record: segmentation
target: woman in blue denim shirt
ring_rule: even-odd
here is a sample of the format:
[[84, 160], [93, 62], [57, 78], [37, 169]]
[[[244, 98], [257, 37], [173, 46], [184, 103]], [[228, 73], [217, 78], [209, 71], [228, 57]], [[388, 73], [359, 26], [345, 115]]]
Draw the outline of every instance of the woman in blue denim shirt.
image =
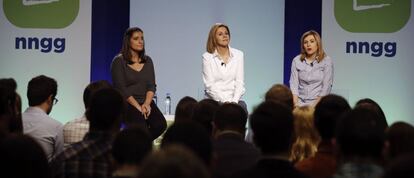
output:
[[294, 58], [291, 65], [290, 88], [292, 92], [295, 106], [311, 105], [314, 106], [319, 101], [321, 97], [326, 95], [330, 93], [332, 87], [333, 79], [333, 63], [330, 57], [327, 56], [324, 51], [322, 46], [322, 42], [319, 34], [315, 31], [311, 30], [304, 33], [301, 38], [301, 53]]

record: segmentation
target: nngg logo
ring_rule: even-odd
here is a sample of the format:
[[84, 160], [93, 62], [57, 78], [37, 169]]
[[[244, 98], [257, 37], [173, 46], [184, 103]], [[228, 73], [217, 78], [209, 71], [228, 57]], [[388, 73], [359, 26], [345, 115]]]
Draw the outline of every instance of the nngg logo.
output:
[[[352, 33], [393, 33], [398, 31], [404, 27], [410, 18], [411, 12], [411, 0], [400, 0], [396, 1], [392, 0], [335, 0], [334, 5], [334, 12], [337, 23], [345, 30]], [[373, 42], [363, 41], [350, 41], [346, 42], [346, 53], [370, 54], [373, 57], [380, 57], [383, 55], [386, 57], [394, 57], [397, 52], [397, 42], [383, 42], [374, 40]]]
[[22, 49], [39, 50], [44, 53], [49, 53], [53, 48], [53, 52], [60, 53], [64, 52], [65, 48], [65, 38], [54, 38], [56, 39], [50, 38], [42, 38], [40, 39], [36, 37], [31, 37], [27, 38], [23, 37], [16, 37], [15, 42], [15, 49]]

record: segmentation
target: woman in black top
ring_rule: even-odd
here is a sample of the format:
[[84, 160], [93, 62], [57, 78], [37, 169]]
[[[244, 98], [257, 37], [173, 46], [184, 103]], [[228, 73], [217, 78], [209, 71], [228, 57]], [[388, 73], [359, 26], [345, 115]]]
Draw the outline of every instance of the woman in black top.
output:
[[122, 93], [128, 104], [123, 120], [127, 127], [131, 126], [133, 124], [137, 124], [149, 129], [149, 130], [154, 140], [163, 133], [166, 128], [166, 120], [161, 112], [153, 101], [153, 99], [156, 89], [154, 69], [153, 63], [151, 58], [145, 54], [143, 31], [139, 27], [128, 28], [124, 35], [122, 48], [120, 54], [117, 55], [112, 62], [111, 68], [112, 80], [115, 87]]

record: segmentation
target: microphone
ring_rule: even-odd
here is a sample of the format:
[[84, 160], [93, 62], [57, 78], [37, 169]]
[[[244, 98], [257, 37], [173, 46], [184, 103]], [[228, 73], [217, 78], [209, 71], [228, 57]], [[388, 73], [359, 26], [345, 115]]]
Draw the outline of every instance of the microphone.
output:
[[309, 65], [311, 65], [312, 68], [313, 66], [313, 62]]
[[225, 66], [226, 64], [223, 62], [221, 62], [221, 66]]

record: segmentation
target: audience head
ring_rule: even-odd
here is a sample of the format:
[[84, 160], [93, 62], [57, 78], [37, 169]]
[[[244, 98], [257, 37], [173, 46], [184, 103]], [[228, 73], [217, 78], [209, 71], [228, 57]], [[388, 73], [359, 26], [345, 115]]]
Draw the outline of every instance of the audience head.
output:
[[256, 108], [250, 118], [250, 123], [253, 133], [253, 138], [254, 142], [260, 149], [264, 155], [284, 154], [288, 155], [291, 144], [293, 133], [293, 118], [292, 111], [287, 107], [283, 104], [271, 101], [265, 101]]
[[243, 108], [239, 105], [237, 104], [228, 103], [221, 105], [217, 111], [213, 121], [215, 127], [214, 128], [219, 132], [223, 131], [228, 130], [236, 131], [244, 135], [246, 129], [247, 115]]
[[[141, 60], [142, 60], [141, 63], [145, 62], [145, 43], [143, 35], [143, 30], [137, 27], [131, 27], [126, 30], [123, 37], [123, 41], [120, 54], [122, 54], [123, 58], [129, 63], [134, 63], [132, 60], [132, 52], [136, 52]], [[142, 47], [140, 46], [134, 45], [141, 41], [142, 39]]]
[[20, 95], [16, 92], [17, 84], [15, 80], [11, 78], [1, 79], [0, 80], [0, 132], [9, 133], [9, 132], [14, 133], [23, 133], [23, 130], [21, 114], [21, 100]]
[[212, 158], [212, 145], [210, 137], [204, 127], [198, 123], [193, 121], [187, 121], [185, 122], [179, 122], [175, 123], [171, 126], [167, 130], [164, 136], [161, 144], [161, 148], [165, 147], [172, 144], [179, 144], [183, 145], [187, 147], [191, 150], [203, 160], [206, 165], [210, 166]]
[[0, 152], [1, 156], [0, 163], [0, 169], [2, 177], [31, 178], [29, 177], [38, 178], [47, 178], [51, 177], [49, 169], [48, 162], [46, 155], [42, 148], [35, 140], [30, 137], [26, 135], [16, 134], [10, 134], [9, 136], [0, 142]]
[[300, 106], [302, 107], [297, 107], [293, 110], [294, 122], [294, 140], [292, 145], [290, 157], [292, 162], [297, 162], [310, 157], [314, 156], [317, 150], [320, 139], [319, 135], [314, 125], [314, 108], [309, 106]]
[[359, 100], [356, 104], [355, 107], [359, 107], [368, 109], [373, 111], [377, 113], [380, 117], [380, 123], [384, 129], [384, 131], [388, 128], [388, 124], [384, 113], [379, 104], [374, 101], [374, 100], [367, 98]]
[[414, 153], [411, 153], [403, 156], [401, 156], [394, 160], [389, 164], [385, 170], [383, 178], [408, 178], [414, 175], [414, 171], [413, 167], [414, 163]]
[[287, 107], [293, 110], [294, 106], [293, 100], [293, 96], [291, 90], [286, 86], [282, 84], [275, 84], [266, 92], [265, 97], [265, 101], [274, 101], [286, 104]]
[[356, 108], [346, 113], [338, 122], [336, 130], [336, 143], [340, 153], [340, 155], [346, 163], [349, 160], [353, 160], [362, 158], [365, 160], [379, 161], [382, 157], [383, 150], [384, 146], [385, 134], [378, 115], [372, 111], [364, 108]]
[[1, 78], [0, 81], [0, 87], [6, 87], [13, 91], [16, 91], [17, 89], [17, 85], [16, 81], [12, 78]]
[[193, 113], [192, 121], [193, 120], [199, 123], [204, 127], [205, 127], [207, 131], [210, 136], [212, 135], [212, 125], [213, 119], [215, 116], [216, 112], [220, 106], [218, 102], [212, 99], [202, 99], [195, 107]]
[[175, 114], [175, 122], [180, 121], [186, 120], [190, 120], [192, 119], [193, 111], [197, 104], [197, 100], [189, 96], [185, 96], [179, 101], [176, 107]]
[[[220, 46], [228, 46], [228, 45], [230, 41], [230, 31], [228, 26], [224, 24], [218, 23], [217, 23], [211, 27], [208, 38], [207, 42], [206, 51], [209, 53], [214, 53], [217, 47]], [[218, 40], [218, 36], [222, 36], [224, 35], [228, 35], [227, 41], [222, 42], [219, 38]]]
[[151, 152], [152, 148], [152, 138], [147, 130], [138, 126], [133, 126], [123, 130], [119, 133], [117, 135], [113, 143], [112, 154], [118, 166], [119, 165], [133, 165], [137, 166], [141, 165], [142, 160]]
[[334, 138], [336, 124], [340, 117], [345, 113], [351, 109], [350, 106], [346, 100], [342, 97], [337, 95], [331, 94], [321, 98], [321, 99], [317, 104], [315, 108], [314, 115], [314, 122], [315, 126], [318, 131], [320, 136], [321, 136], [322, 140], [326, 140], [330, 142], [330, 140]]
[[101, 81], [96, 81], [89, 84], [88, 85], [84, 90], [83, 95], [83, 100], [85, 108], [86, 109], [87, 109], [90, 103], [91, 98], [93, 94], [97, 91], [101, 89], [107, 88], [111, 88], [112, 87], [110, 83], [108, 81], [104, 80], [99, 80]]
[[48, 77], [44, 75], [40, 75], [31, 79], [28, 84], [27, 94], [29, 105], [30, 106], [37, 106], [45, 103], [48, 107], [47, 109], [47, 113], [49, 114], [52, 108], [54, 103], [57, 101], [55, 97], [56, 97], [57, 93], [57, 83], [55, 79]]
[[98, 91], [93, 95], [90, 101], [90, 105], [86, 112], [86, 117], [90, 122], [90, 130], [111, 131], [119, 128], [120, 116], [124, 108], [124, 100], [120, 93], [116, 90], [112, 88], [106, 88]]
[[144, 160], [140, 175], [138, 176], [141, 178], [198, 178], [209, 178], [210, 175], [206, 167], [199, 158], [184, 146], [172, 144], [152, 153], [151, 155]]
[[387, 157], [391, 159], [396, 158], [397, 156], [412, 152], [414, 152], [414, 127], [411, 125], [405, 122], [396, 122], [389, 127], [386, 132], [387, 140], [388, 144]]

